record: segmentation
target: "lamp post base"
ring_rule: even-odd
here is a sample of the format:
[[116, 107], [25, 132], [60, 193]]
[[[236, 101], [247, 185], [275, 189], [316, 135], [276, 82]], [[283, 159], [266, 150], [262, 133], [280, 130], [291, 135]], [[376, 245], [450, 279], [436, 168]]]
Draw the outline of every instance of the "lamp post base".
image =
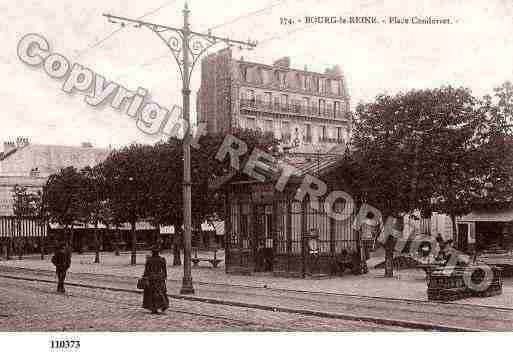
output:
[[182, 283], [182, 287], [180, 290], [180, 294], [194, 294], [194, 290], [192, 282], [192, 278], [183, 278]]

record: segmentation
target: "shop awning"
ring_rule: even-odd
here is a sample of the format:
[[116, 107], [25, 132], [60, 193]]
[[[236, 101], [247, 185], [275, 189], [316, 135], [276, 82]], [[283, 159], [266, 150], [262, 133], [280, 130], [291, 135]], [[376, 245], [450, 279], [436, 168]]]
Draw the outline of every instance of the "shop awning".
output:
[[474, 211], [458, 219], [457, 222], [513, 222], [513, 209], [506, 209], [504, 210], [490, 210]]

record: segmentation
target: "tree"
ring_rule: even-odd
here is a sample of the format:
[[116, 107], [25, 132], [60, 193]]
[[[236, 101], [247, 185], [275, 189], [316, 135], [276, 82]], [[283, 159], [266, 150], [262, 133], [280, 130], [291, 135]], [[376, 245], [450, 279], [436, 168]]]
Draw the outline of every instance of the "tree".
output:
[[112, 152], [102, 164], [101, 171], [105, 182], [106, 194], [106, 198], [114, 223], [129, 223], [131, 226], [131, 264], [136, 265], [136, 247], [137, 243], [136, 230], [136, 222], [150, 218], [151, 212], [150, 210], [152, 203], [151, 189], [155, 180], [159, 176], [155, 171], [156, 165], [152, 146], [146, 145], [133, 144], [122, 149]]
[[494, 89], [494, 96], [486, 95], [481, 103], [481, 111], [485, 119], [475, 140], [474, 161], [481, 164], [480, 170], [475, 174], [474, 182], [475, 188], [473, 197], [470, 206], [474, 208], [498, 208], [510, 206], [513, 198], [513, 86], [509, 81]]
[[[471, 174], [476, 172], [479, 165], [469, 159], [470, 144], [480, 123], [480, 115], [476, 108], [476, 101], [467, 89], [447, 87], [429, 90], [412, 90], [404, 94], [400, 93], [395, 96], [379, 95], [373, 103], [358, 105], [355, 116], [355, 128], [353, 138], [354, 155], [359, 164], [359, 179], [361, 194], [361, 201], [372, 205], [380, 210], [385, 221], [389, 218], [398, 218], [419, 208], [423, 212], [431, 210], [433, 200], [437, 199], [439, 208], [454, 215], [464, 212], [467, 208], [466, 202], [461, 200], [473, 190], [469, 184]], [[393, 250], [395, 246], [395, 240], [390, 234], [385, 240], [385, 276], [393, 276]]]
[[73, 233], [74, 225], [83, 218], [83, 210], [80, 202], [81, 200], [80, 189], [83, 184], [83, 177], [79, 171], [73, 167], [68, 167], [61, 169], [58, 173], [50, 175], [43, 189], [44, 201], [49, 220], [65, 227], [68, 233], [68, 245], [71, 246], [73, 239]]
[[80, 203], [81, 211], [81, 218], [83, 223], [87, 224], [92, 223], [94, 226], [94, 234], [93, 242], [95, 249], [95, 263], [100, 263], [100, 252], [101, 242], [98, 231], [98, 225], [101, 223], [109, 226], [111, 219], [111, 214], [107, 206], [105, 179], [103, 176], [102, 167], [102, 163], [92, 168], [88, 166], [82, 169], [80, 173], [82, 177], [82, 185], [80, 189], [80, 195], [81, 199]]
[[[23, 219], [29, 218], [33, 219], [39, 215], [41, 206], [41, 193], [36, 191], [36, 193], [28, 191], [27, 187], [16, 184], [13, 189], [13, 213], [16, 219], [16, 227], [18, 250], [19, 259], [22, 259], [24, 243], [22, 239], [21, 226]], [[8, 243], [8, 248], [8, 260], [9, 258], [9, 253], [12, 243]]]

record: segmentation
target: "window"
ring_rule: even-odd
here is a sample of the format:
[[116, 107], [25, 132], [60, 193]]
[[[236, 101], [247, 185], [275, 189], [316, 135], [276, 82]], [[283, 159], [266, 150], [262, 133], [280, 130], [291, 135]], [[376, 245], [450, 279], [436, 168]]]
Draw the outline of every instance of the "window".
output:
[[283, 94], [282, 93], [281, 98], [282, 109], [286, 110], [288, 107], [288, 95]]
[[277, 202], [277, 214], [276, 219], [277, 217], [276, 228], [276, 247], [277, 253], [288, 253], [288, 244], [287, 221], [287, 203], [283, 201], [279, 201], [281, 202]]
[[255, 94], [254, 90], [247, 90], [247, 98], [252, 102], [256, 101], [255, 100]]
[[334, 104], [334, 117], [341, 117], [340, 114], [340, 103], [339, 101], [335, 101]]
[[325, 100], [320, 99], [319, 102], [319, 113], [320, 115], [324, 115], [325, 111], [325, 104], [326, 106]]
[[337, 127], [337, 140], [341, 141], [342, 140], [344, 139], [343, 132], [343, 128], [341, 127]]
[[335, 80], [332, 80], [331, 83], [331, 92], [334, 94], [338, 95], [340, 94], [339, 85], [339, 81]]
[[282, 135], [282, 139], [285, 141], [290, 141], [291, 137], [291, 129], [290, 122], [286, 121], [283, 121], [282, 124], [282, 132], [281, 130]]
[[295, 78], [295, 87], [299, 89], [302, 88], [302, 84], [301, 75], [298, 73], [296, 73]]
[[264, 95], [264, 102], [268, 104], [271, 104], [272, 93], [270, 92], [265, 92]]
[[321, 128], [322, 138], [325, 139], [327, 138], [327, 130], [326, 126], [321, 126]]
[[262, 132], [264, 131], [264, 120], [260, 118], [258, 120], [257, 118], [256, 124], [257, 128], [256, 129]]
[[303, 98], [303, 113], [308, 114], [309, 114], [310, 104], [310, 99], [308, 97], [304, 97], [306, 98]]
[[249, 81], [248, 80], [248, 68], [246, 67], [242, 67], [241, 70], [242, 80], [245, 82]]
[[299, 113], [301, 112], [301, 108], [299, 100], [291, 99], [291, 105], [295, 113]]
[[306, 142], [309, 143], [312, 141], [312, 133], [311, 124], [306, 124]]
[[271, 120], [265, 120], [264, 129], [265, 132], [272, 132], [273, 130], [273, 121]]
[[280, 106], [280, 101], [279, 97], [275, 97], [274, 100], [274, 109], [279, 110]]
[[240, 207], [242, 207], [241, 214], [241, 228], [242, 248], [246, 249], [250, 248], [251, 227], [250, 220], [250, 208], [249, 204], [244, 204]]
[[333, 111], [332, 104], [328, 102], [326, 105], [326, 111], [325, 115], [332, 117], [333, 115]]
[[249, 129], [255, 130], [256, 128], [256, 121], [254, 117], [247, 117], [246, 122], [246, 128]]
[[231, 207], [231, 235], [229, 243], [230, 247], [234, 248], [238, 248], [240, 244], [241, 235], [240, 230], [240, 219], [239, 205], [237, 204], [232, 204]]
[[297, 254], [301, 253], [302, 245], [301, 247], [302, 235], [302, 225], [301, 202], [293, 201], [291, 204], [291, 253], [295, 253]]

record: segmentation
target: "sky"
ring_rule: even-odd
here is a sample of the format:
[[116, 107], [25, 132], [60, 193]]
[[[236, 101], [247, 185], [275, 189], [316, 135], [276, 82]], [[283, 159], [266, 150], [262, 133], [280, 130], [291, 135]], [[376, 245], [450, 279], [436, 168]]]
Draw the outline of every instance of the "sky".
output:
[[[282, 0], [225, 1], [219, 0], [189, 0], [191, 30], [202, 32], [212, 28], [212, 34], [245, 41], [249, 39], [259, 42], [254, 50], [236, 50], [236, 56], [252, 61], [270, 63], [284, 56], [290, 56], [291, 67], [323, 72], [325, 68], [337, 64], [344, 72], [352, 105], [373, 100], [380, 93], [393, 94], [415, 88], [430, 88], [446, 85], [469, 87], [478, 98], [492, 92], [493, 88], [508, 80], [513, 80], [513, 2], [509, 0], [404, 0], [400, 1]], [[148, 29], [127, 27], [113, 33], [120, 26], [108, 22], [101, 14], [107, 13], [134, 18], [144, 16], [145, 21], [176, 27], [181, 27], [184, 1], [148, 0], [143, 1], [107, 0], [78, 1], [74, 0], [0, 0], [0, 13], [4, 16], [0, 26], [0, 42], [4, 47], [0, 53], [0, 96], [3, 105], [0, 143], [12, 140], [19, 136], [28, 137], [32, 143], [74, 145], [90, 141], [95, 147], [120, 146], [135, 142], [152, 143], [157, 139], [138, 130], [132, 117], [109, 107], [96, 108], [84, 103], [84, 93], [67, 94], [61, 90], [63, 81], [50, 78], [41, 67], [29, 67], [17, 57], [18, 42], [26, 33], [38, 33], [48, 40], [52, 52], [60, 53], [72, 63], [78, 63], [109, 80], [134, 90], [140, 87], [148, 89], [152, 100], [168, 108], [181, 104], [181, 81], [176, 63], [162, 41]], [[376, 16], [379, 22], [375, 24], [305, 24], [305, 16]], [[390, 24], [389, 17], [409, 18], [450, 18], [450, 25]], [[191, 104], [195, 105], [195, 95], [200, 83], [200, 66], [196, 66], [191, 85], [192, 93]], [[302, 19], [301, 23], [290, 25], [280, 24], [280, 18]], [[209, 52], [220, 50], [224, 45], [215, 45]]]

